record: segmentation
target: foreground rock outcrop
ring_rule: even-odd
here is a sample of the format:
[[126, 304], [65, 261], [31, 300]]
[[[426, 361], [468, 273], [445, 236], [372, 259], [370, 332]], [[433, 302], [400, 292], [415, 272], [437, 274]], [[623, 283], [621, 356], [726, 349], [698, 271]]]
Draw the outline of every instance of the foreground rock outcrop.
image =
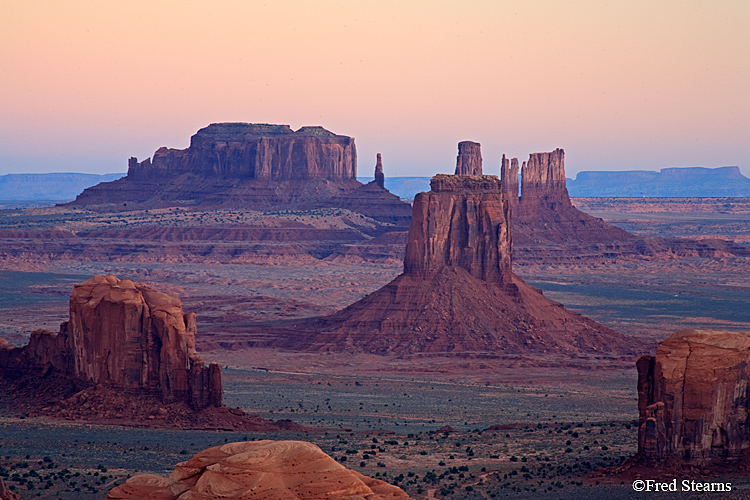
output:
[[335, 134], [321, 127], [303, 127], [294, 132], [288, 125], [238, 123], [216, 123], [199, 130], [191, 139], [190, 147], [184, 150], [161, 148], [150, 158], [139, 162], [135, 157], [129, 160], [127, 176], [119, 180], [94, 186], [81, 193], [71, 205], [102, 206], [114, 209], [148, 208], [174, 206], [193, 207], [234, 207], [258, 210], [283, 209], [346, 208], [374, 218], [379, 221], [404, 226], [408, 225], [409, 207], [378, 183], [371, 189], [357, 181], [357, 159], [354, 138]]
[[157, 395], [164, 404], [183, 400], [195, 409], [221, 405], [222, 395], [221, 369], [216, 363], [206, 366], [195, 350], [196, 321], [193, 313], [185, 314], [178, 298], [126, 279], [120, 280], [113, 275], [97, 275], [75, 286], [70, 298], [70, 318], [62, 324], [57, 334], [47, 330], [38, 330], [32, 333], [29, 344], [22, 348], [0, 350], [0, 367], [7, 375], [18, 375], [51, 370], [74, 381], [80, 386], [101, 385], [129, 392]]
[[607, 356], [629, 352], [630, 348], [625, 338], [597, 323], [581, 316], [544, 297], [540, 291], [526, 284], [512, 272], [511, 203], [502, 188], [503, 182], [494, 175], [440, 175], [432, 179], [430, 192], [417, 194], [405, 252], [404, 272], [390, 283], [361, 300], [330, 316], [297, 322], [290, 325], [264, 325], [264, 334], [272, 334], [257, 342], [293, 349], [329, 351], [350, 350], [382, 354], [453, 353], [496, 355], [533, 352], [555, 356], [570, 356], [585, 353], [589, 356]]
[[163, 500], [223, 498], [229, 500], [237, 499], [312, 500], [325, 498], [331, 500], [362, 500], [409, 499], [408, 495], [398, 487], [345, 468], [313, 444], [301, 441], [264, 441], [231, 443], [208, 449], [177, 465], [174, 471], [168, 478], [149, 474], [135, 476], [109, 492], [107, 499], [114, 500], [159, 499]]
[[750, 377], [750, 332], [733, 332], [714, 330], [683, 330], [675, 333], [659, 344], [655, 356], [643, 356], [638, 360], [639, 456], [647, 462], [658, 462], [672, 459], [700, 464], [707, 464], [750, 459], [750, 400], [748, 396], [748, 381]]

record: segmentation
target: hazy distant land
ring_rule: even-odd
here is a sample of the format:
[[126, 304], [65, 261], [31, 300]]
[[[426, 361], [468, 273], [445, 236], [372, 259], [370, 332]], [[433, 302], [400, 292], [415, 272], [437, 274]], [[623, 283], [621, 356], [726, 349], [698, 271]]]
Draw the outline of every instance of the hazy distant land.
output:
[[[712, 168], [697, 167], [665, 168], [659, 172], [647, 171], [585, 171], [578, 173], [575, 179], [567, 179], [567, 188], [571, 197], [750, 197], [750, 178], [743, 176], [737, 166]], [[74, 173], [45, 173], [41, 174], [8, 174], [0, 176], [0, 206], [7, 208], [46, 205], [71, 201], [86, 188], [100, 183], [113, 181], [123, 177], [126, 173], [98, 174]], [[394, 194], [403, 199], [413, 199], [416, 193], [430, 190], [430, 177], [385, 177], [385, 187]], [[358, 177], [363, 184], [372, 181], [371, 177]]]

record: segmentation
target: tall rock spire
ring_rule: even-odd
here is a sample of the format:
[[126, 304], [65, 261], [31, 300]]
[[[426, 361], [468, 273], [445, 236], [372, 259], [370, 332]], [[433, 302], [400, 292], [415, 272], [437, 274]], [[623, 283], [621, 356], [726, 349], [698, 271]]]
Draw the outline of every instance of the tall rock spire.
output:
[[381, 153], [377, 153], [377, 157], [374, 175], [375, 181], [377, 186], [385, 190], [384, 183], [384, 176], [381, 155]]

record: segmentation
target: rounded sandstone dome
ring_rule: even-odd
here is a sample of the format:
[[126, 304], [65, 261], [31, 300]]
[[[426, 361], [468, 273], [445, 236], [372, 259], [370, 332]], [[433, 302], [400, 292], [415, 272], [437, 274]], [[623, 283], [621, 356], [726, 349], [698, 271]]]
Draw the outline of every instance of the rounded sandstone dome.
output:
[[314, 444], [301, 441], [278, 441], [264, 440], [258, 441], [231, 443], [207, 449], [197, 454], [188, 461], [180, 463], [168, 479], [150, 475], [135, 476], [122, 485], [109, 492], [108, 499], [208, 500], [214, 498], [230, 499], [299, 500], [325, 499], [330, 500], [359, 500], [410, 499], [403, 490], [380, 480], [373, 479], [343, 467]]

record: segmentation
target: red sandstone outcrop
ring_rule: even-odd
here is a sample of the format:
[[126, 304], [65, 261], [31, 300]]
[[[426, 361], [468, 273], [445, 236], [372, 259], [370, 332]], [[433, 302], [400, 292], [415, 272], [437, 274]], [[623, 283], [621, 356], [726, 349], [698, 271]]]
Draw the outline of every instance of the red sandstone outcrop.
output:
[[194, 313], [184, 314], [178, 298], [112, 275], [97, 275], [75, 286], [70, 299], [70, 318], [62, 324], [59, 333], [55, 334], [47, 330], [38, 330], [32, 333], [29, 344], [22, 348], [0, 350], [0, 367], [9, 378], [53, 371], [61, 376], [70, 378], [81, 386], [100, 385], [128, 392], [156, 395], [164, 403], [183, 401], [195, 409], [221, 406], [222, 387], [220, 366], [213, 364], [206, 366], [195, 350], [196, 321]]
[[415, 199], [405, 254], [404, 272], [386, 286], [331, 316], [298, 322], [285, 331], [283, 326], [272, 333], [279, 335], [270, 345], [303, 350], [356, 350], [378, 353], [490, 353], [494, 355], [529, 352], [568, 356], [572, 354], [606, 355], [629, 352], [626, 340], [615, 332], [566, 309], [514, 275], [511, 268], [510, 205], [497, 176], [436, 175], [432, 180], [430, 192], [418, 194]]
[[470, 141], [463, 141], [458, 144], [458, 150], [457, 163], [455, 171], [455, 175], [482, 175], [482, 165], [481, 148], [480, 144]]
[[552, 152], [531, 154], [528, 161], [523, 163], [521, 170], [520, 198], [518, 180], [518, 159], [508, 161], [504, 156], [501, 164], [502, 188], [513, 208], [514, 257], [518, 262], [528, 263], [578, 261], [608, 261], [620, 259], [647, 258], [663, 258], [668, 259], [680, 256], [720, 257], [729, 255], [748, 256], [750, 252], [746, 246], [722, 240], [694, 240], [678, 238], [640, 238], [617, 227], [608, 224], [579, 210], [572, 205], [565, 185], [564, 152], [561, 148]]
[[129, 160], [128, 177], [159, 181], [166, 177], [174, 177], [186, 173], [208, 176], [280, 181], [315, 178], [356, 180], [356, 150], [353, 138], [334, 134], [321, 127], [303, 127], [295, 132], [287, 125], [252, 124], [248, 123], [215, 123], [198, 131], [191, 139], [190, 147], [185, 150], [170, 149], [163, 147], [156, 151], [153, 158], [139, 163], [134, 157]]
[[16, 493], [6, 488], [2, 479], [0, 476], [0, 500], [21, 500], [20, 496]]
[[315, 500], [324, 498], [330, 500], [362, 500], [409, 499], [408, 495], [398, 487], [345, 468], [313, 444], [300, 441], [263, 441], [231, 443], [208, 449], [177, 465], [174, 471], [168, 478], [150, 474], [134, 476], [109, 492], [107, 499], [116, 500], [158, 499], [162, 500], [223, 498], [228, 500], [251, 499], [263, 500], [276, 499]]
[[713, 330], [683, 330], [675, 333], [659, 344], [655, 356], [642, 356], [638, 361], [639, 455], [648, 462], [676, 459], [701, 464], [708, 464], [728, 460], [749, 459], [750, 435], [748, 386], [750, 357], [750, 332], [733, 332]]
[[199, 130], [191, 139], [190, 147], [183, 150], [160, 148], [152, 158], [139, 162], [135, 157], [129, 160], [128, 176], [116, 181], [99, 184], [86, 190], [71, 205], [105, 205], [111, 209], [151, 208], [172, 206], [237, 207], [261, 210], [284, 209], [344, 208], [356, 211], [382, 222], [407, 227], [410, 211], [409, 206], [380, 186], [378, 190], [368, 188], [356, 180], [357, 168], [356, 150], [353, 138], [335, 134], [320, 127], [303, 127], [295, 132], [287, 125], [236, 123], [217, 123]]

